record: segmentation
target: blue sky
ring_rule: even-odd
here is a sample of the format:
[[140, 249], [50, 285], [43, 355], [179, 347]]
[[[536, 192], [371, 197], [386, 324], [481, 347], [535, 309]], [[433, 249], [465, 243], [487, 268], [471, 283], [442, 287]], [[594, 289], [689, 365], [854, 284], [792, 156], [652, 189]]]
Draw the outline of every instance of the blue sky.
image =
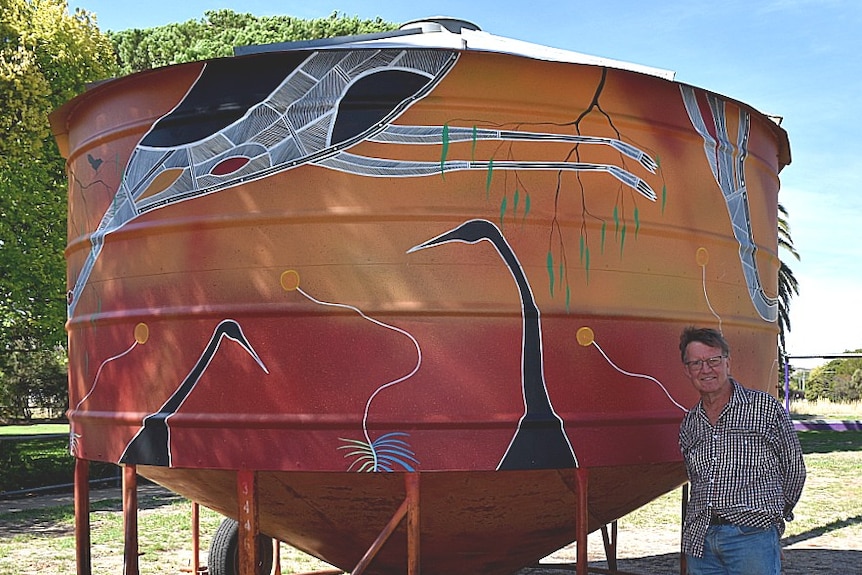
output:
[[[260, 16], [282, 14], [312, 19], [333, 13], [399, 22], [435, 15], [456, 16], [476, 23], [486, 32], [550, 46], [676, 71], [676, 79], [742, 101], [767, 114], [781, 116], [790, 139], [793, 163], [782, 171], [780, 201], [790, 212], [791, 234], [803, 260], [796, 262], [786, 253], [781, 256], [789, 262], [802, 288], [792, 304], [788, 348], [790, 355], [818, 355], [862, 348], [862, 115], [858, 109], [862, 95], [862, 3], [857, 0], [690, 0], [585, 2], [578, 0], [487, 1], [413, 0], [344, 0], [322, 1], [203, 0], [127, 2], [123, 0], [72, 0], [69, 5], [94, 12], [102, 31], [149, 27], [201, 18], [206, 10], [225, 8]], [[824, 362], [799, 360], [794, 365], [813, 366]]]

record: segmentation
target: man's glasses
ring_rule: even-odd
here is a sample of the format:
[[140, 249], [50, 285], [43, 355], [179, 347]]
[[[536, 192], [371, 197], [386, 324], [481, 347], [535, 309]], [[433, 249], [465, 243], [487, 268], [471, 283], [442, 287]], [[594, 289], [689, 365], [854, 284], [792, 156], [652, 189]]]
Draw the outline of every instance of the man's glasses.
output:
[[684, 362], [685, 367], [693, 372], [698, 372], [702, 370], [704, 365], [707, 365], [711, 368], [715, 368], [719, 366], [723, 359], [727, 357], [726, 355], [720, 355], [705, 359], [701, 359]]

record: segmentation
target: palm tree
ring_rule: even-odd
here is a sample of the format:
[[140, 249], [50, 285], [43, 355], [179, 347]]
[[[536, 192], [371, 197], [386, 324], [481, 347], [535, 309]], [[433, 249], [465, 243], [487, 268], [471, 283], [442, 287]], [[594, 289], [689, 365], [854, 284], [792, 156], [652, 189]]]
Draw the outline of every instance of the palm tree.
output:
[[[792, 271], [783, 259], [779, 258], [778, 287], [779, 309], [778, 319], [779, 329], [779, 359], [783, 364], [786, 355], [785, 338], [785, 333], [791, 331], [790, 316], [790, 304], [793, 296], [799, 294], [799, 284]], [[800, 255], [795, 247], [790, 233], [789, 214], [785, 207], [779, 202], [778, 207], [778, 246], [792, 255], [796, 260], [800, 260]]]

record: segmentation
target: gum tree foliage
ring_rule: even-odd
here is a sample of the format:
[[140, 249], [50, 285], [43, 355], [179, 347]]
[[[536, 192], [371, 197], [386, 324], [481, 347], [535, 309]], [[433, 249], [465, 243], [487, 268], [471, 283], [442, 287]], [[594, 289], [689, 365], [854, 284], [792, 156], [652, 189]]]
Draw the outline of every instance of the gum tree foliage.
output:
[[80, 10], [70, 15], [65, 0], [0, 0], [0, 173], [0, 417], [28, 417], [31, 401], [51, 408], [66, 400], [63, 355], [65, 308], [65, 267], [63, 257], [66, 225], [66, 183], [65, 166], [50, 131], [48, 113], [85, 89], [86, 84], [116, 74], [115, 60], [109, 39], [99, 32], [92, 15]]
[[211, 58], [233, 56], [233, 47], [364, 34], [392, 30], [398, 26], [380, 19], [366, 20], [333, 13], [327, 17], [307, 20], [288, 16], [271, 16], [261, 17], [224, 10], [206, 11], [204, 18], [147, 29], [133, 29], [108, 33], [116, 51], [121, 73], [125, 74], [166, 65]]
[[[845, 359], [834, 359], [825, 364], [813, 369], [806, 385], [805, 396], [806, 400], [827, 399], [836, 402], [848, 402], [862, 400], [862, 358], [849, 358]], [[862, 353], [862, 349], [858, 349], [849, 353]]]
[[396, 27], [379, 19], [363, 20], [334, 13], [327, 18], [304, 20], [286, 16], [260, 17], [224, 10], [205, 13], [203, 20], [102, 34], [98, 28], [95, 15], [79, 9], [71, 15], [65, 0], [0, 0], [0, 205], [0, 418], [28, 418], [33, 404], [61, 414], [66, 400], [64, 345], [65, 298], [66, 188], [65, 163], [50, 132], [47, 114], [84, 90], [88, 83], [144, 69], [193, 60], [232, 55], [234, 46], [301, 40], [384, 31]]

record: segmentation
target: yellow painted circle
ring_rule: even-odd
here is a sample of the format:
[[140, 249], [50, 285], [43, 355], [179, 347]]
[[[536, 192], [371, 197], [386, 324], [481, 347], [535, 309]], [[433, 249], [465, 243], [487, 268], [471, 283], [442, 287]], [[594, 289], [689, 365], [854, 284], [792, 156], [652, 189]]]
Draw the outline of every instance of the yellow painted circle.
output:
[[293, 270], [287, 270], [282, 273], [280, 280], [282, 286], [285, 291], [293, 291], [299, 288], [299, 275], [297, 271]]
[[696, 253], [696, 263], [702, 267], [706, 266], [709, 260], [709, 254], [707, 249], [703, 247], [699, 247]]
[[588, 327], [583, 327], [578, 330], [576, 335], [578, 343], [583, 346], [588, 346], [594, 343], [594, 333], [592, 329]]
[[135, 339], [138, 344], [145, 344], [149, 337], [149, 329], [146, 323], [138, 323], [134, 329], [134, 335]]

